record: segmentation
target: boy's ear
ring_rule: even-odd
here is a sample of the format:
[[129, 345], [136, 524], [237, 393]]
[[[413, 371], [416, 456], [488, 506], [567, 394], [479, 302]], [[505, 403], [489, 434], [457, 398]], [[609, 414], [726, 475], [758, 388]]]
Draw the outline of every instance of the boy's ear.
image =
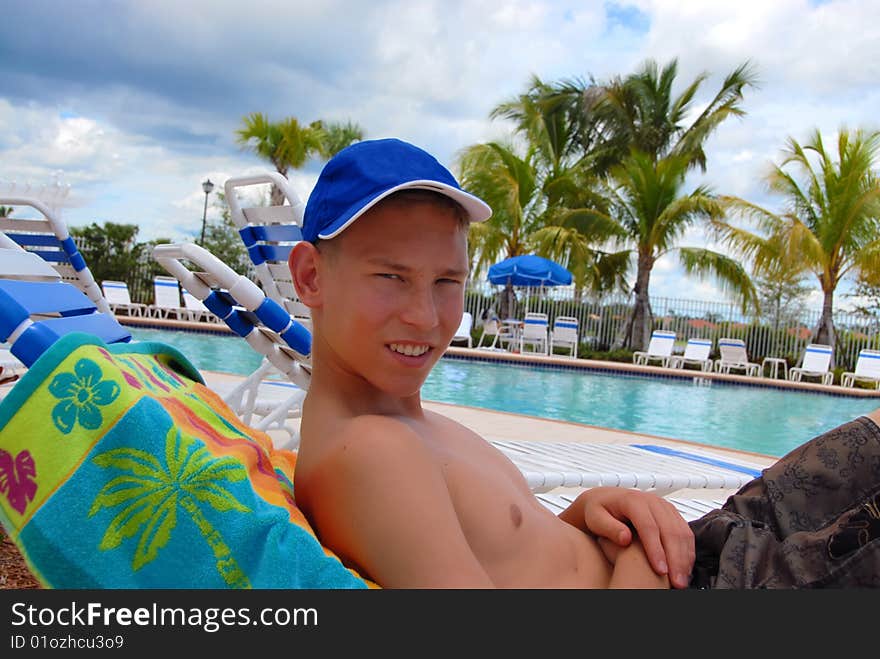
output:
[[302, 241], [295, 244], [289, 256], [288, 263], [295, 289], [301, 302], [310, 308], [320, 306], [320, 286], [318, 270], [318, 263], [321, 258], [321, 254], [314, 245], [306, 241]]

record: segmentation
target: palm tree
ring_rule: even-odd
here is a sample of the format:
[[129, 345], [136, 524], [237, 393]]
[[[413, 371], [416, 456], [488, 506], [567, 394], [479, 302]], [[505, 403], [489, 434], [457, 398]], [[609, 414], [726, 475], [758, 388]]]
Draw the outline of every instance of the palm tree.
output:
[[563, 81], [554, 86], [551, 94], [565, 107], [576, 123], [580, 147], [598, 173], [607, 173], [614, 164], [620, 163], [634, 148], [649, 156], [654, 163], [668, 155], [680, 155], [687, 158], [689, 167], [698, 166], [705, 172], [707, 161], [703, 146], [707, 138], [730, 116], [743, 116], [742, 103], [744, 88], [756, 85], [756, 77], [751, 65], [746, 61], [727, 76], [710, 102], [692, 119], [695, 98], [708, 75], [702, 72], [678, 94], [673, 94], [678, 65], [676, 58], [660, 69], [655, 61], [647, 60], [640, 69], [624, 78], [616, 77], [605, 83], [587, 82], [581, 80]]
[[517, 135], [525, 146], [525, 156], [518, 156], [516, 147], [494, 143], [479, 145], [466, 150], [459, 161], [464, 187], [482, 196], [493, 208], [493, 217], [489, 222], [472, 227], [470, 244], [476, 276], [488, 265], [502, 258], [534, 252], [562, 263], [572, 272], [576, 291], [603, 285], [605, 280], [598, 276], [597, 260], [601, 255], [590, 247], [592, 237], [560, 225], [558, 219], [571, 209], [605, 207], [605, 200], [593, 194], [596, 186], [578, 153], [578, 145], [567, 110], [551, 93], [551, 87], [533, 76], [525, 93], [499, 105], [492, 111], [491, 118], [513, 120]]
[[[833, 322], [833, 302], [835, 290], [842, 279], [851, 273], [869, 281], [880, 281], [880, 183], [874, 171], [880, 152], [880, 131], [850, 130], [842, 128], [838, 134], [836, 154], [826, 149], [819, 131], [815, 131], [803, 146], [792, 138], [788, 139], [781, 164], [773, 166], [766, 178], [769, 191], [785, 198], [785, 209], [780, 215], [738, 198], [726, 198], [729, 207], [757, 221], [758, 233], [720, 222], [717, 227], [723, 239], [754, 261], [755, 272], [762, 274], [781, 268], [814, 273], [823, 293], [822, 314], [813, 336], [813, 341], [835, 346], [836, 338]], [[788, 168], [800, 175], [800, 180]]]
[[587, 234], [605, 234], [609, 244], [624, 248], [607, 254], [609, 258], [627, 274], [635, 260], [635, 304], [616, 341], [615, 348], [625, 347], [640, 351], [648, 345], [653, 323], [648, 291], [652, 269], [659, 258], [675, 250], [687, 273], [702, 276], [714, 275], [724, 288], [740, 296], [744, 307], [755, 302], [756, 296], [751, 280], [738, 262], [722, 254], [703, 248], [676, 246], [685, 231], [699, 221], [720, 220], [724, 215], [724, 205], [702, 186], [687, 194], [682, 194], [685, 176], [690, 165], [690, 157], [683, 155], [669, 155], [654, 163], [650, 155], [634, 149], [627, 158], [610, 169], [608, 194], [612, 202], [611, 212], [606, 214], [596, 210], [585, 210], [569, 214], [564, 223]]
[[0, 218], [4, 218], [9, 217], [14, 209], [11, 207], [0, 205]]
[[[244, 127], [236, 131], [238, 142], [270, 162], [281, 175], [286, 176], [290, 168], [298, 169], [304, 166], [308, 160], [318, 157], [326, 159], [353, 142], [362, 139], [363, 131], [355, 124], [329, 124], [326, 128], [320, 120], [303, 127], [295, 117], [289, 117], [279, 122], [271, 122], [263, 113], [252, 113], [244, 118]], [[282, 191], [273, 185], [271, 192], [271, 204], [276, 205], [283, 203], [284, 197]]]
[[131, 566], [135, 571], [155, 559], [160, 549], [167, 544], [176, 525], [178, 506], [188, 513], [215, 555], [217, 571], [229, 586], [237, 588], [250, 588], [249, 580], [237, 563], [230, 549], [202, 511], [199, 503], [207, 503], [219, 512], [236, 511], [247, 514], [250, 510], [235, 499], [230, 492], [221, 486], [222, 481], [238, 482], [247, 478], [247, 472], [241, 463], [230, 457], [216, 458], [192, 438], [183, 436], [179, 429], [172, 426], [166, 436], [165, 464], [146, 451], [127, 447], [108, 450], [92, 459], [100, 467], [117, 469], [124, 473], [106, 483], [96, 497], [88, 513], [90, 517], [103, 508], [123, 507], [109, 525], [99, 546], [102, 551], [117, 548], [122, 541], [140, 533]]

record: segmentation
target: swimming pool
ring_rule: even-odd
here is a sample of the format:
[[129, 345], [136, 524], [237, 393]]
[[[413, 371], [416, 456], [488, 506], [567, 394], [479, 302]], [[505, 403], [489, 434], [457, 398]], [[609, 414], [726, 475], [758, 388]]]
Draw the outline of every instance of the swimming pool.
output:
[[[423, 386], [423, 399], [575, 422], [743, 450], [779, 457], [812, 437], [880, 406], [879, 399], [846, 397], [713, 382], [710, 386], [692, 384], [691, 380], [556, 369], [514, 364], [443, 358], [437, 365]], [[247, 375], [260, 364], [260, 357], [239, 338], [163, 330], [132, 329], [134, 339], [164, 341], [180, 349], [198, 368]]]

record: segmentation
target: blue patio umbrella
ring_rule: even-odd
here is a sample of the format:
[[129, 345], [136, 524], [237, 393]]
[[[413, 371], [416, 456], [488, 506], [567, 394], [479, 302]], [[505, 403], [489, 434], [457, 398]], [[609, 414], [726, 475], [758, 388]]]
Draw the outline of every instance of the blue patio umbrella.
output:
[[572, 283], [572, 274], [565, 268], [552, 260], [536, 255], [522, 255], [511, 257], [489, 267], [488, 276], [490, 283], [498, 285], [504, 285], [509, 283], [513, 286], [532, 287], [541, 287], [567, 285]]

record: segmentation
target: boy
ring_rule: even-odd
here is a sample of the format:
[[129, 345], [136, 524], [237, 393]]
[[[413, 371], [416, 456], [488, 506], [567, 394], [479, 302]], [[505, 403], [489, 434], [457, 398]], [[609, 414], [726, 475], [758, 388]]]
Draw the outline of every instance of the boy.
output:
[[[486, 221], [492, 211], [480, 200], [462, 191], [452, 175], [429, 154], [398, 139], [359, 142], [337, 154], [325, 167], [308, 201], [303, 224], [304, 240], [291, 251], [290, 267], [300, 300], [311, 309], [313, 329], [312, 378], [304, 406], [295, 482], [297, 501], [323, 541], [347, 564], [384, 587], [625, 587], [670, 587], [685, 587], [694, 556], [692, 532], [671, 504], [653, 495], [617, 488], [590, 489], [557, 518], [534, 498], [517, 468], [500, 452], [465, 427], [421, 407], [420, 387], [450, 342], [461, 320], [468, 261], [466, 238], [469, 221]], [[629, 519], [640, 536], [636, 538], [621, 520]]]

